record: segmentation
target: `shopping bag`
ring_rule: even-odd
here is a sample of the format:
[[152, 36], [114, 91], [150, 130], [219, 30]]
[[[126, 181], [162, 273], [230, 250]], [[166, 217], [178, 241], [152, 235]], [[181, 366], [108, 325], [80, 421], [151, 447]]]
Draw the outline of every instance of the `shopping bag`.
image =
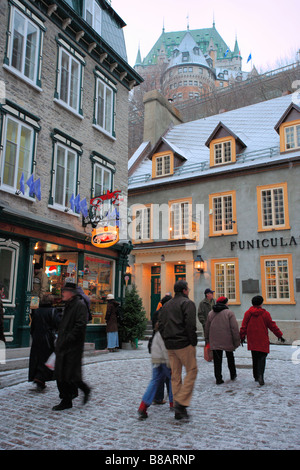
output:
[[204, 348], [204, 358], [207, 362], [211, 362], [213, 359], [213, 354], [211, 350], [210, 349], [210, 345], [208, 344], [206, 344]]
[[56, 353], [55, 355], [54, 351], [49, 357], [45, 364], [49, 369], [53, 371], [55, 368]]

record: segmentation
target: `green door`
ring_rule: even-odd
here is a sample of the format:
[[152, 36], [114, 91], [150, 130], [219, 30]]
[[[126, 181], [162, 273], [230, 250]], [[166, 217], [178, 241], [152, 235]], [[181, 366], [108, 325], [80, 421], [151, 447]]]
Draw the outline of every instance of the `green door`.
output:
[[153, 314], [156, 310], [158, 304], [161, 298], [161, 289], [160, 270], [160, 266], [152, 266], [151, 269], [151, 319]]

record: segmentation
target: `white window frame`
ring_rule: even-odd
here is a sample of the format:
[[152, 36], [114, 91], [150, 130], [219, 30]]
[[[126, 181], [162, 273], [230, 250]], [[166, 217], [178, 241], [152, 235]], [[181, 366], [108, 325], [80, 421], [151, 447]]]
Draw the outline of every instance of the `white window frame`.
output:
[[[171, 174], [171, 157], [170, 153], [165, 155], [157, 156], [155, 160], [155, 174], [157, 177], [160, 176], [167, 176]], [[169, 167], [169, 172], [168, 170]]]
[[[26, 182], [32, 173], [32, 169], [34, 160], [34, 141], [35, 131], [32, 127], [17, 119], [9, 114], [7, 114], [4, 121], [4, 125], [2, 159], [0, 178], [0, 186], [1, 190], [15, 194], [19, 189], [19, 183], [21, 174], [18, 175], [21, 145], [21, 136], [22, 128], [26, 129], [30, 131], [30, 148], [28, 149], [29, 157], [27, 167], [26, 169], [23, 168], [21, 173], [24, 172], [25, 196], [31, 199], [29, 195], [29, 188], [26, 184]], [[6, 158], [6, 152], [8, 144], [7, 139], [7, 128], [9, 120], [17, 125], [17, 131], [16, 152], [16, 159], [13, 171], [15, 172], [13, 177], [14, 181], [12, 186], [8, 184], [4, 183], [4, 170]]]
[[191, 205], [190, 201], [182, 201], [178, 202], [170, 203], [170, 239], [178, 239], [189, 238], [191, 230]]
[[150, 241], [152, 238], [151, 215], [152, 209], [151, 211], [151, 206], [141, 206], [134, 209], [134, 238], [133, 236], [135, 242], [139, 242]]
[[[232, 224], [233, 216], [233, 194], [227, 194], [225, 195], [220, 195], [212, 197], [213, 223], [213, 234], [233, 232], [233, 222]], [[218, 213], [216, 209], [216, 202], [219, 206], [220, 212]], [[226, 204], [226, 200], [230, 201], [230, 209]], [[218, 228], [220, 224], [222, 228]]]
[[[73, 193], [75, 198], [77, 194], [77, 185], [78, 163], [79, 165], [78, 159], [78, 155], [75, 150], [59, 142], [55, 143], [54, 162], [54, 174], [52, 191], [53, 197], [53, 208], [63, 211], [65, 211], [69, 204], [70, 198]], [[59, 148], [63, 149], [64, 153], [64, 165], [63, 198], [64, 199], [63, 204], [56, 202], [56, 196], [57, 198], [56, 190], [56, 186], [58, 170], [58, 152]], [[69, 192], [69, 196], [67, 198], [67, 171], [66, 164], [68, 155], [68, 151], [69, 152], [74, 155], [74, 177], [73, 186]], [[72, 213], [72, 210], [68, 211]]]
[[[97, 0], [84, 0], [83, 15], [84, 20], [100, 35], [101, 35], [102, 12], [101, 8], [96, 1]], [[87, 12], [90, 12], [91, 20], [88, 16]]]
[[[300, 124], [296, 124], [294, 125], [285, 127], [284, 129], [285, 135], [285, 150], [296, 150], [300, 148]], [[290, 134], [290, 142], [288, 142], [288, 134]]]
[[[274, 188], [261, 189], [262, 218], [262, 228], [285, 227], [285, 214], [284, 187], [276, 187]], [[280, 191], [281, 192], [280, 197], [280, 208], [276, 202], [276, 193]], [[279, 216], [278, 211], [281, 211], [282, 216]], [[266, 212], [268, 209], [268, 205], [270, 210]], [[269, 199], [264, 201], [267, 197]]]
[[[223, 163], [228, 163], [232, 161], [232, 143], [229, 139], [229, 141], [220, 142], [218, 143], [214, 143], [214, 164], [215, 166], [225, 164]], [[229, 156], [227, 152], [228, 150], [227, 148], [229, 145]]]
[[[43, 37], [45, 29], [42, 19], [36, 14], [20, 2], [18, 4], [19, 9], [14, 5], [10, 3], [10, 12], [6, 48], [3, 67], [22, 79], [39, 91], [41, 91], [41, 71], [42, 59]], [[24, 31], [23, 41], [21, 55], [21, 62], [20, 67], [16, 67], [13, 63], [14, 40], [15, 34], [15, 23], [16, 15], [18, 15], [23, 19]], [[33, 56], [34, 69], [32, 78], [25, 74], [26, 57], [26, 53], [28, 42], [28, 30], [29, 26], [33, 27], [36, 31], [36, 39], [35, 52]]]
[[[116, 88], [107, 80], [100, 78], [96, 74], [95, 100], [94, 122], [95, 127], [102, 132], [111, 137], [115, 137], [115, 129], [114, 131], [115, 123], [115, 98]], [[99, 90], [101, 86], [103, 89], [103, 105], [101, 115], [101, 120], [99, 120], [100, 107], [100, 97]], [[108, 101], [108, 96], [110, 97]]]
[[[239, 288], [238, 284], [239, 280], [239, 273], [238, 260], [234, 259], [218, 259], [212, 260], [213, 266], [213, 287], [216, 293], [216, 297], [224, 296], [227, 297], [230, 302], [236, 304], [240, 302], [239, 297]], [[231, 279], [232, 273], [229, 271], [233, 269], [233, 273], [233, 277]]]
[[[73, 112], [80, 113], [81, 89], [81, 69], [82, 65], [72, 54], [63, 47], [59, 47], [59, 66], [58, 64], [59, 72], [57, 89], [58, 95], [58, 101], [65, 107]], [[66, 100], [62, 98], [61, 87], [62, 89], [62, 77], [63, 69], [62, 65], [63, 53], [68, 57], [68, 71], [67, 82], [68, 80], [67, 98]], [[78, 67], [78, 82], [76, 88], [77, 99], [75, 107], [71, 103], [72, 76], [71, 71], [73, 63]]]
[[[263, 273], [265, 286], [265, 290], [266, 302], [271, 303], [293, 303], [293, 296], [291, 290], [291, 284], [293, 281], [290, 277], [290, 264], [289, 257], [283, 257], [285, 256], [278, 257], [274, 256], [274, 258], [269, 257], [263, 259]], [[269, 263], [273, 263], [273, 265], [266, 266]], [[284, 289], [286, 283], [287, 290]], [[269, 267], [269, 273], [267, 270]], [[274, 295], [272, 295], [272, 289]], [[285, 263], [285, 266], [282, 264]]]

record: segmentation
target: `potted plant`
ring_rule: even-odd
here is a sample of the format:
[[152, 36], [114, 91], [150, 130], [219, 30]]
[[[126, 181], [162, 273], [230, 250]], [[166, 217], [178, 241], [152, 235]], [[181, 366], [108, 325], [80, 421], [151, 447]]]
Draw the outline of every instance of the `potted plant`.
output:
[[146, 328], [147, 322], [146, 313], [142, 303], [142, 300], [139, 295], [135, 284], [134, 284], [126, 288], [124, 301], [123, 306], [123, 316], [121, 324], [119, 328], [119, 337], [122, 344], [122, 348], [132, 348], [136, 349], [138, 339], [143, 337]]

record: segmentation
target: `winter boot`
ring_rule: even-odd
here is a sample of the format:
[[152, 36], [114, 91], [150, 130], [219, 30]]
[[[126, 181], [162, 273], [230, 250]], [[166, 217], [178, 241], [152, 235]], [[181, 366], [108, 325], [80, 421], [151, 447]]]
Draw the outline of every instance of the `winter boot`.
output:
[[138, 410], [139, 418], [140, 420], [148, 418], [148, 415], [146, 409], [147, 411], [148, 406], [142, 401], [140, 405]]
[[188, 420], [189, 418], [186, 408], [187, 407], [180, 404], [177, 402], [175, 402], [174, 411], [175, 409], [175, 418], [176, 420], [180, 420], [185, 419], [183, 420]]
[[57, 405], [52, 408], [53, 411], [58, 411], [66, 409], [72, 408], [72, 401], [70, 400], [62, 399], [62, 401]]

